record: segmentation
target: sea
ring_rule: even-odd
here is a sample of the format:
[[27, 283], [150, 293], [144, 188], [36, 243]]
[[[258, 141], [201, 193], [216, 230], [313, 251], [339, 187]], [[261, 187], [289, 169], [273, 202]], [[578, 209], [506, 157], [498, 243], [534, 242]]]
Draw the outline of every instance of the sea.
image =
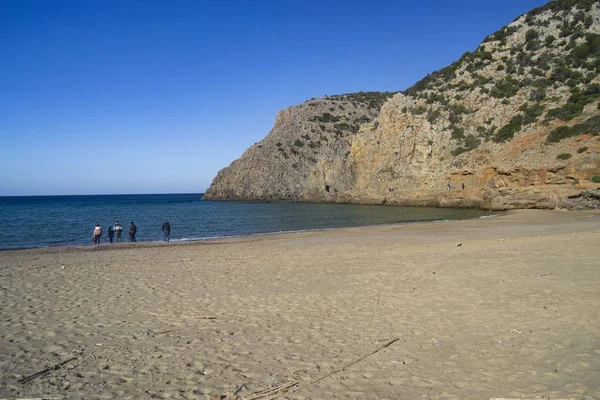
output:
[[126, 233], [132, 221], [137, 227], [137, 242], [163, 241], [161, 226], [165, 219], [169, 221], [171, 228], [171, 241], [197, 241], [218, 238], [279, 233], [389, 224], [469, 219], [490, 216], [490, 212], [482, 210], [425, 207], [412, 207], [284, 202], [202, 201], [202, 193], [184, 194], [89, 195], [0, 197], [0, 246], [1, 250], [74, 245], [93, 245], [92, 234], [97, 223], [103, 228], [102, 243], [108, 243], [107, 230], [118, 220], [123, 227], [123, 241], [129, 240]]

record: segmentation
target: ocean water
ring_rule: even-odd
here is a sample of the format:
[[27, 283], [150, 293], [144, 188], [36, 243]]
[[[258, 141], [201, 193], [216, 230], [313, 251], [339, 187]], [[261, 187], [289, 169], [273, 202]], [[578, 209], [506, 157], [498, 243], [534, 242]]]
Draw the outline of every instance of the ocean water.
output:
[[189, 241], [223, 237], [270, 233], [411, 222], [464, 219], [486, 216], [491, 214], [482, 210], [331, 204], [320, 204], [281, 202], [227, 202], [201, 201], [202, 194], [158, 194], [154, 195], [109, 195], [0, 197], [0, 249], [28, 248], [67, 245], [91, 245], [93, 229], [99, 223], [103, 230], [102, 243], [108, 243], [107, 228], [118, 220], [123, 227], [123, 241], [129, 240], [126, 233], [131, 221], [137, 225], [137, 241], [162, 241], [161, 223], [167, 218], [172, 226], [171, 241]]

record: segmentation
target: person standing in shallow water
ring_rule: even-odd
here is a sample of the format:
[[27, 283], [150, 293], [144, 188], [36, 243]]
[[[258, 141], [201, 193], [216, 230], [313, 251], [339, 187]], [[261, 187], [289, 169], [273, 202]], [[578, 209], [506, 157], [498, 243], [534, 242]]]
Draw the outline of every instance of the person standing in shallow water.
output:
[[137, 228], [133, 221], [132, 221], [130, 226], [129, 229], [128, 233], [131, 242], [136, 242], [136, 238]]
[[169, 242], [170, 238], [171, 227], [169, 222], [167, 221], [169, 220], [165, 220], [162, 225], [162, 227], [161, 229], [164, 235], [164, 240], [165, 242]]
[[111, 226], [109, 226], [108, 231], [108, 236], [110, 243], [113, 243], [114, 233], [113, 227]]
[[117, 244], [119, 241], [120, 243], [122, 229], [123, 229], [119, 222], [117, 220], [113, 228], [115, 235]]
[[100, 242], [102, 234], [102, 230], [99, 224], [96, 224], [93, 234], [93, 239], [95, 244], [100, 244]]

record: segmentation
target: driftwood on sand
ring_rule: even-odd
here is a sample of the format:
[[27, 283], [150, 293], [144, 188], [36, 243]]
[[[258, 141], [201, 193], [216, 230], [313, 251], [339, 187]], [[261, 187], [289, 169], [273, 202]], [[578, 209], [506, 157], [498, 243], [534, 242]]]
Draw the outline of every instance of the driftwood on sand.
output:
[[58, 369], [69, 362], [77, 359], [77, 357], [74, 357], [67, 360], [45, 369], [30, 375], [22, 378], [17, 381], [22, 384], [23, 384], [38, 377], [42, 376], [54, 370]]
[[[296, 390], [299, 388], [299, 381], [295, 380], [274, 388], [273, 388], [252, 393], [249, 397], [239, 398], [242, 400], [263, 400], [276, 398], [285, 392], [293, 388]], [[312, 381], [308, 384], [314, 384], [328, 377], [344, 370], [389, 346], [399, 340], [399, 338], [394, 338], [378, 348], [346, 365]], [[242, 384], [232, 393], [235, 397], [246, 384]]]
[[312, 384], [320, 381], [336, 373], [340, 372], [353, 365], [378, 352], [383, 349], [389, 346], [395, 342], [399, 340], [399, 338], [395, 338], [388, 342], [382, 346], [381, 346], [372, 352], [348, 364], [343, 367], [333, 371], [328, 374], [321, 377], [310, 382]]

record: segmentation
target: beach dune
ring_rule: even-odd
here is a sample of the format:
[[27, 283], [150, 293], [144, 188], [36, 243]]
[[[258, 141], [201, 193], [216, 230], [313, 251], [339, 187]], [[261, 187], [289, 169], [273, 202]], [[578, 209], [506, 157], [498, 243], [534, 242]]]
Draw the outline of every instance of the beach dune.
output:
[[381, 399], [600, 398], [600, 213], [525, 210], [474, 220], [343, 229], [178, 244], [148, 243], [54, 248], [0, 252], [0, 398], [51, 397], [81, 399], [173, 398], [178, 399], [264, 398], [303, 399]]

